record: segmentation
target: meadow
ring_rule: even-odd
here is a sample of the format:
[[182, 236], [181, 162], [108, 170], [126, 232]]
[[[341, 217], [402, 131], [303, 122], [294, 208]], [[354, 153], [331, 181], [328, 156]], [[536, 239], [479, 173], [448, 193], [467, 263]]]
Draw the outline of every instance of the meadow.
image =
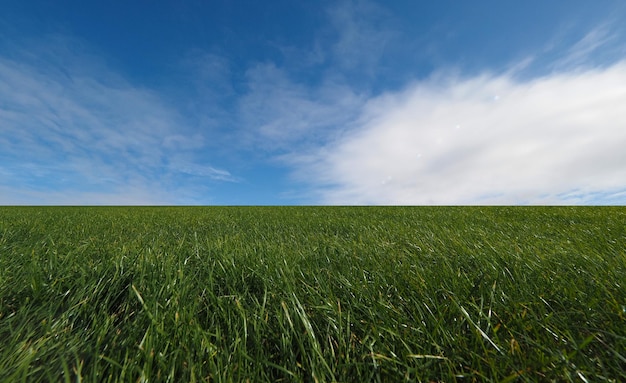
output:
[[401, 381], [444, 382], [626, 381], [626, 207], [0, 207], [0, 381], [123, 382], [374, 382]]

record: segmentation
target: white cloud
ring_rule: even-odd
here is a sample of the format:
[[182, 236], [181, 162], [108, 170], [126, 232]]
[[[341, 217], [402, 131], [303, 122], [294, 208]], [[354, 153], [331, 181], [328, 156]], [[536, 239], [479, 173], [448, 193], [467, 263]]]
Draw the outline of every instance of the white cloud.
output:
[[373, 99], [365, 106], [355, 127], [334, 142], [306, 155], [296, 156], [292, 159], [300, 177], [314, 184], [323, 204], [447, 204], [594, 203], [601, 193], [601, 201], [626, 202], [622, 196], [626, 186], [626, 90], [626, 61], [608, 67], [568, 72], [522, 81], [509, 74], [462, 78], [440, 74], [427, 81], [415, 83], [401, 92], [387, 94]]

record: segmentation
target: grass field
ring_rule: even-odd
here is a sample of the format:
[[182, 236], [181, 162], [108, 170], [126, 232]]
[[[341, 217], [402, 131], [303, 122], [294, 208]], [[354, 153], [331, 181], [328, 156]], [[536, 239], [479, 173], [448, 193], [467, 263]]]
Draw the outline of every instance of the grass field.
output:
[[0, 381], [168, 381], [172, 382], [349, 381], [459, 381], [626, 381], [626, 208], [547, 207], [126, 207], [1, 207], [0, 212]]

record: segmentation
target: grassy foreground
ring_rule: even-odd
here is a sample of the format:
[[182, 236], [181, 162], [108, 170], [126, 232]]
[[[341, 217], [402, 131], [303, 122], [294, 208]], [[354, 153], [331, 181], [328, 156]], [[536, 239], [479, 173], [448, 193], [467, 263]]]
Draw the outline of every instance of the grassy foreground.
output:
[[0, 209], [0, 381], [236, 381], [356, 381], [507, 381], [626, 381], [626, 208], [466, 207], [161, 207], [157, 208], [87, 207], [4, 207]]

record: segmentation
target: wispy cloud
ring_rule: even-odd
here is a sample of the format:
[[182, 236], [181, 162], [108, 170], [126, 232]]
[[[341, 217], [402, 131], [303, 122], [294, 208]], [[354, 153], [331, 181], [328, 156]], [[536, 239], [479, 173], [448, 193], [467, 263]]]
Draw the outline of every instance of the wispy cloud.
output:
[[[171, 195], [158, 189], [147, 189], [142, 185], [126, 185], [119, 187], [114, 190], [106, 190], [101, 192], [90, 190], [82, 190], [78, 189], [70, 190], [58, 190], [52, 189], [46, 190], [42, 190], [20, 187], [15, 187], [0, 185], [0, 199], [3, 205], [118, 205], [170, 205], [173, 203]], [[193, 200], [184, 200], [178, 203], [193, 203]]]
[[623, 57], [626, 52], [618, 36], [615, 23], [604, 23], [592, 29], [573, 45], [567, 49], [563, 57], [554, 62], [553, 67], [558, 70], [571, 69], [583, 66], [591, 66], [596, 65], [600, 62], [612, 62], [617, 58]]
[[388, 94], [372, 99], [363, 109], [357, 125], [341, 138], [311, 154], [297, 157], [298, 174], [313, 182], [323, 203], [338, 204], [388, 204], [593, 203], [604, 192], [600, 201], [626, 202], [622, 197], [626, 187], [626, 110], [622, 105], [626, 105], [626, 61], [605, 68], [572, 71], [524, 81], [514, 79], [509, 75], [487, 74], [475, 77], [461, 78], [440, 73], [429, 80], [415, 83], [401, 92]]
[[201, 177], [207, 177], [216, 180], [231, 182], [239, 182], [238, 178], [234, 177], [231, 173], [227, 171], [222, 169], [218, 169], [211, 166], [187, 162], [177, 162], [177, 161], [173, 163], [173, 168], [175, 171], [184, 173], [184, 174]]
[[355, 119], [372, 91], [367, 79], [376, 76], [376, 70], [385, 51], [386, 46], [396, 36], [391, 19], [385, 9], [371, 1], [363, 0], [345, 0], [326, 8], [327, 25], [319, 31], [311, 46], [306, 49], [299, 47], [281, 47], [286, 56], [285, 62], [279, 63], [270, 61], [255, 63], [249, 66], [245, 72], [244, 84], [248, 87], [238, 100], [238, 126], [242, 128], [237, 139], [256, 149], [260, 148], [271, 153], [279, 152], [283, 154], [298, 152], [327, 142], [343, 132], [343, 128]]
[[368, 74], [372, 74], [386, 47], [396, 34], [392, 29], [392, 25], [385, 9], [370, 1], [362, 0], [349, 0], [340, 2], [328, 9], [328, 15], [331, 23], [337, 35], [336, 40], [332, 47], [333, 56], [343, 69], [364, 71]]
[[[188, 167], [179, 169], [168, 162], [173, 153], [192, 153], [203, 146], [203, 136], [186, 128], [185, 120], [154, 91], [129, 83], [99, 62], [95, 62], [80, 51], [72, 51], [70, 43], [58, 37], [46, 43], [26, 46], [12, 52], [11, 56], [0, 56], [0, 110], [2, 154], [2, 178], [0, 184], [21, 195], [20, 200], [28, 201], [27, 196], [37, 196], [45, 190], [49, 196], [40, 200], [46, 203], [65, 203], [64, 192], [72, 195], [68, 202], [84, 203], [85, 199], [94, 198], [93, 203], [110, 200], [128, 203], [176, 202], [175, 184], [168, 184], [168, 179], [187, 172]], [[213, 171], [202, 174], [211, 179], [228, 179], [228, 172], [210, 166]], [[24, 185], [25, 189], [14, 189], [16, 184]], [[42, 65], [42, 57], [46, 57], [46, 65]], [[11, 202], [5, 198], [2, 202]]]
[[326, 80], [321, 85], [309, 86], [296, 82], [290, 78], [287, 71], [270, 63], [257, 65], [249, 69], [247, 73], [248, 92], [240, 99], [239, 109], [242, 121], [248, 131], [247, 140], [256, 145], [269, 150], [301, 149], [303, 145], [318, 144], [332, 133], [332, 128], [343, 125], [352, 118], [362, 105], [364, 98], [356, 93], [348, 86]]
[[292, 153], [326, 142], [357, 116], [370, 91], [364, 81], [361, 87], [355, 80], [374, 76], [387, 43], [393, 38], [394, 34], [384, 9], [373, 2], [364, 0], [345, 0], [326, 8], [327, 26], [319, 31], [311, 46], [306, 49], [299, 47], [280, 47], [285, 56], [285, 62], [279, 63], [270, 61], [255, 63], [249, 66], [245, 72], [244, 81], [247, 88], [238, 100], [239, 125], [244, 132], [236, 137], [248, 145], [271, 152]]

